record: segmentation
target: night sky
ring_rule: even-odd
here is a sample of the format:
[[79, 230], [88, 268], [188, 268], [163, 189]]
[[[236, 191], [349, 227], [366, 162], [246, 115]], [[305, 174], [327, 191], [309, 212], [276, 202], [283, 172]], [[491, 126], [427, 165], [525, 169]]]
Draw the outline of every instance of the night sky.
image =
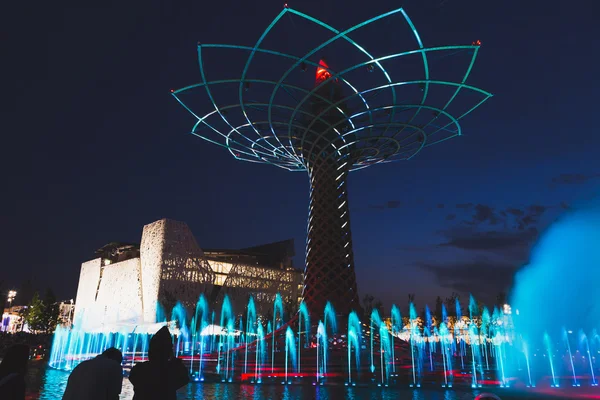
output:
[[[294, 237], [296, 244], [295, 266], [303, 267], [308, 198], [308, 179], [306, 173], [292, 173], [270, 166], [236, 162], [228, 152], [188, 134], [195, 120], [170, 95], [168, 90], [199, 82], [196, 42], [252, 45], [282, 7], [282, 1], [148, 1], [140, 2], [53, 2], [12, 9], [4, 4], [0, 13], [0, 59], [3, 96], [1, 127], [2, 178], [0, 291], [17, 288], [28, 278], [40, 289], [50, 286], [61, 299], [75, 297], [81, 262], [92, 259], [94, 250], [111, 241], [139, 242], [143, 225], [164, 217], [187, 221], [202, 248], [240, 248]], [[510, 285], [514, 272], [526, 262], [532, 244], [550, 223], [571, 210], [594, 203], [600, 185], [600, 137], [596, 123], [598, 112], [600, 33], [598, 2], [433, 0], [413, 1], [303, 0], [289, 5], [342, 29], [403, 4], [426, 45], [469, 44], [479, 38], [482, 47], [469, 83], [494, 93], [494, 97], [462, 121], [464, 136], [429, 148], [410, 161], [376, 166], [350, 174], [349, 186], [356, 268], [360, 295], [373, 292], [388, 308], [393, 301], [405, 305], [408, 292], [416, 293], [416, 303], [433, 302], [436, 296], [470, 292], [489, 304]], [[375, 43], [384, 40], [393, 50], [393, 42], [384, 34], [369, 37]]]

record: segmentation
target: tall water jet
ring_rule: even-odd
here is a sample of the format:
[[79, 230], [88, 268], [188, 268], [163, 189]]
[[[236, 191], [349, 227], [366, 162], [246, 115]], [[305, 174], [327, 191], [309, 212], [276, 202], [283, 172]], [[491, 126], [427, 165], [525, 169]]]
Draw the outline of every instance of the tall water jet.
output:
[[[235, 356], [235, 352], [230, 351], [234, 346], [234, 342], [235, 322], [234, 318], [230, 318], [227, 323], [227, 333], [226, 338], [227, 342], [226, 359], [226, 371], [225, 378], [228, 382], [232, 382], [232, 379], [234, 375], [235, 362], [234, 360]], [[231, 356], [231, 362], [229, 361]]]
[[464, 357], [466, 350], [461, 330], [463, 326], [461, 307], [458, 296], [455, 300], [456, 321], [454, 325], [454, 335], [456, 339], [457, 337], [458, 342], [459, 350], [461, 361], [461, 369], [464, 370]]
[[371, 364], [370, 369], [373, 374], [375, 370], [374, 359], [374, 333], [375, 335], [374, 329], [379, 327], [382, 322], [378, 310], [374, 308], [371, 313], [370, 324], [370, 360]]
[[432, 339], [432, 319], [430, 309], [426, 304], [425, 309], [425, 322], [424, 333], [427, 340], [428, 351], [429, 357], [430, 367], [430, 371], [433, 371], [434, 367], [433, 366], [433, 357], [432, 357], [435, 348], [434, 345], [435, 342]]
[[[230, 323], [234, 318], [231, 303], [228, 295], [225, 295], [221, 307], [221, 311], [220, 322], [221, 332], [219, 332], [219, 343], [218, 347], [217, 368], [217, 373], [221, 374], [221, 354], [223, 350], [224, 342], [224, 335], [227, 340], [229, 335], [222, 331], [224, 327], [228, 328]], [[228, 345], [230, 341], [226, 340], [225, 344]]]
[[[482, 385], [479, 384], [478, 386], [477, 371], [478, 360], [480, 365], [481, 359], [479, 349], [479, 347], [477, 343], [479, 334], [478, 336], [477, 328], [474, 323], [470, 323], [468, 328], [469, 334], [470, 345], [472, 362], [472, 369], [471, 367], [472, 375], [472, 387], [474, 388]], [[482, 377], [482, 374], [479, 376]]]
[[387, 386], [388, 384], [390, 372], [389, 370], [391, 350], [390, 352], [390, 339], [389, 332], [386, 325], [382, 322], [379, 326], [380, 348], [380, 358], [381, 380], [381, 385]]
[[391, 310], [391, 327], [392, 341], [391, 345], [392, 355], [392, 367], [394, 374], [396, 371], [395, 346], [394, 338], [396, 334], [399, 334], [402, 330], [402, 319], [400, 311], [398, 307], [393, 303]]
[[261, 371], [259, 367], [264, 363], [265, 353], [265, 349], [264, 330], [262, 324], [259, 323], [257, 327], [256, 351], [255, 356], [255, 383], [261, 383]]
[[490, 315], [488, 308], [484, 307], [481, 318], [481, 325], [480, 329], [481, 341], [483, 346], [483, 350], [485, 357], [486, 366], [486, 370], [489, 370], [489, 361], [487, 347], [487, 338], [489, 337]]
[[[324, 309], [324, 328], [327, 333], [327, 327], [329, 324], [332, 338], [337, 332], [337, 321], [334, 307], [328, 300]], [[324, 374], [328, 373], [327, 372], [327, 364], [324, 364]]]
[[440, 351], [442, 355], [442, 359], [444, 375], [444, 382], [441, 387], [452, 387], [452, 381], [453, 377], [452, 373], [451, 350], [451, 343], [450, 333], [447, 327], [446, 322], [441, 322], [438, 331], [440, 339]]
[[244, 373], [247, 373], [248, 349], [248, 345], [252, 341], [248, 339], [254, 334], [254, 327], [256, 323], [257, 318], [255, 304], [252, 296], [250, 296], [248, 301], [247, 308], [246, 330], [245, 337], [245, 350], [244, 369]]
[[576, 375], [572, 352], [571, 351], [570, 341], [569, 334], [573, 333], [571, 332], [573, 331], [567, 331], [564, 327], [563, 329], [563, 339], [566, 344], [566, 346], [569, 358], [569, 363], [570, 363], [573, 380], [573, 386], [580, 386], [580, 385], [577, 380], [577, 375]]
[[598, 386], [595, 375], [592, 361], [593, 359], [590, 349], [589, 340], [586, 334], [581, 329], [579, 332], [580, 341], [580, 345], [587, 356], [588, 361], [590, 369], [591, 386]]
[[500, 375], [500, 387], [508, 387], [508, 380], [506, 379], [505, 358], [504, 348], [503, 348], [506, 337], [500, 311], [495, 307], [491, 318], [495, 321], [493, 328], [490, 333], [492, 340], [496, 362], [496, 367]]
[[409, 306], [409, 316], [410, 336], [409, 343], [410, 341], [411, 353], [412, 372], [413, 382], [411, 387], [420, 387], [420, 383], [422, 372], [422, 359], [421, 355], [422, 351], [421, 344], [421, 338], [417, 321], [417, 312], [413, 303], [411, 302]]
[[551, 339], [548, 333], [544, 331], [543, 338], [543, 339], [546, 350], [548, 357], [551, 375], [552, 377], [552, 382], [551, 387], [559, 387], [558, 381], [556, 380], [556, 376], [553, 359], [554, 355], [552, 347]]
[[[213, 329], [211, 333], [210, 346], [210, 352], [212, 353], [214, 349], [215, 335], [214, 329]], [[215, 311], [213, 310], [211, 314], [211, 324], [214, 328], [215, 323]]]
[[275, 342], [275, 332], [278, 326], [277, 323], [277, 315], [279, 314], [281, 320], [283, 320], [283, 304], [281, 295], [277, 292], [273, 306], [273, 313], [272, 336], [272, 343], [271, 350], [272, 356], [271, 373], [275, 372], [274, 371], [274, 364]]
[[293, 331], [291, 327], [287, 326], [285, 338], [285, 383], [289, 384], [288, 375], [288, 359], [291, 358], [291, 362], [294, 369], [295, 368], [296, 362], [296, 351], [295, 336]]
[[188, 338], [188, 332], [186, 323], [187, 321], [187, 315], [185, 307], [179, 302], [177, 302], [172, 311], [171, 316], [171, 321], [175, 322], [179, 332], [177, 336], [176, 347], [176, 357], [178, 357], [180, 350], [182, 340], [185, 342]]
[[472, 383], [472, 387], [481, 387], [477, 380], [477, 367], [478, 365], [481, 379], [483, 379], [483, 371], [480, 342], [481, 337], [477, 328], [475, 321], [479, 313], [479, 308], [473, 296], [470, 294], [469, 303], [469, 336], [471, 348], [472, 362], [472, 372], [473, 376]]
[[317, 337], [316, 335], [317, 343], [316, 345], [317, 349], [317, 369], [316, 376], [317, 384], [321, 383], [320, 380], [322, 373], [325, 369], [325, 365], [327, 364], [327, 357], [328, 343], [326, 330], [324, 325], [322, 321], [319, 321], [317, 329]]
[[357, 373], [357, 380], [360, 367], [360, 354], [362, 339], [362, 327], [360, 321], [356, 312], [352, 311], [348, 317], [348, 340], [347, 344], [348, 354], [348, 385], [352, 384], [351, 363], [351, 359], [352, 349], [354, 349], [356, 369]]
[[203, 366], [203, 356], [205, 348], [204, 341], [206, 337], [202, 334], [204, 330], [208, 326], [209, 310], [209, 306], [204, 294], [201, 294], [196, 304], [195, 312], [194, 316], [193, 333], [194, 338], [192, 348], [192, 362], [190, 368], [193, 368], [193, 354], [195, 342], [199, 342], [199, 363], [197, 373], [197, 379], [202, 380], [204, 379], [202, 374]]
[[529, 358], [529, 351], [527, 343], [522, 337], [521, 339], [522, 345], [524, 357], [525, 357], [527, 371], [528, 377], [528, 387], [533, 387], [536, 385], [534, 385], [532, 380], [530, 363]]
[[327, 302], [324, 309], [324, 320], [323, 320], [325, 328], [329, 325], [331, 333], [336, 335], [337, 331], [337, 323], [335, 310], [331, 302], [327, 301]]
[[308, 309], [305, 302], [303, 300], [299, 306], [298, 327], [298, 354], [297, 356], [298, 360], [298, 364], [297, 369], [298, 373], [301, 373], [301, 351], [302, 345], [301, 347], [302, 339], [301, 341], [302, 331], [302, 323], [304, 323], [305, 334], [307, 343], [309, 341], [310, 327], [311, 327], [310, 322], [310, 317]]

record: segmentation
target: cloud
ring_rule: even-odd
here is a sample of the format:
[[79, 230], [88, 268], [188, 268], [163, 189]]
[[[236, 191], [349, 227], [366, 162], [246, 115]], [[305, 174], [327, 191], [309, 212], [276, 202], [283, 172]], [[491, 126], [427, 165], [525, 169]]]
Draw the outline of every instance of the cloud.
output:
[[478, 300], [482, 300], [491, 304], [498, 293], [506, 290], [512, 283], [513, 277], [519, 266], [515, 264], [494, 261], [485, 259], [462, 262], [444, 263], [446, 264], [422, 262], [417, 264], [418, 267], [433, 274], [436, 281], [440, 286], [455, 291], [463, 293], [472, 293]]
[[371, 205], [367, 206], [372, 209], [382, 210], [387, 209], [396, 209], [402, 206], [402, 202], [397, 200], [390, 200], [383, 204]]
[[533, 228], [524, 231], [477, 231], [461, 229], [450, 230], [442, 232], [448, 240], [438, 246], [442, 247], [452, 247], [463, 250], [484, 251], [499, 252], [517, 249], [528, 248], [537, 237], [538, 233], [537, 229]]
[[574, 173], [576, 174], [562, 174], [552, 179], [552, 184], [562, 184], [566, 185], [583, 184], [593, 179], [600, 178], [600, 173], [588, 174]]
[[461, 204], [456, 204], [456, 208], [461, 209], [469, 209], [473, 207], [473, 204], [471, 203], [465, 203]]
[[496, 225], [500, 220], [499, 216], [494, 212], [494, 208], [486, 205], [480, 204], [475, 205], [475, 212], [471, 223], [481, 223], [488, 222], [492, 225]]
[[[506, 229], [510, 229], [525, 230], [531, 227], [537, 226], [541, 217], [548, 209], [553, 207], [537, 204], [530, 205], [525, 207], [510, 207], [496, 210], [493, 206], [482, 204], [464, 203], [455, 205], [456, 209], [463, 210], [459, 214], [464, 218], [461, 225], [470, 227], [476, 230], [498, 230], [498, 225], [502, 225]], [[447, 218], [445, 220], [453, 220], [454, 218]]]
[[508, 208], [504, 211], [508, 214], [510, 214], [514, 216], [520, 217], [524, 215], [524, 211], [520, 209], [516, 208]]

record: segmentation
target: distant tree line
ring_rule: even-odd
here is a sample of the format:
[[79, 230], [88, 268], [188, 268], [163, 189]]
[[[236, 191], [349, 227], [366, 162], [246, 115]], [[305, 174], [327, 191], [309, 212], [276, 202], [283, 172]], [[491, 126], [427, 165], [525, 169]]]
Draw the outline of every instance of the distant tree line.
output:
[[55, 296], [51, 289], [47, 289], [43, 298], [36, 291], [22, 316], [30, 330], [37, 333], [52, 333], [55, 329], [58, 323], [60, 310]]
[[[438, 321], [442, 321], [443, 305], [446, 309], [446, 313], [448, 317], [457, 317], [459, 312], [462, 316], [469, 315], [469, 311], [474, 315], [479, 315], [485, 306], [483, 303], [479, 302], [470, 310], [467, 308], [466, 312], [462, 310], [462, 305], [460, 301], [460, 295], [454, 292], [443, 300], [441, 296], [437, 296], [434, 307], [431, 311], [431, 316]], [[381, 317], [386, 316], [386, 311], [381, 300], [368, 293], [363, 296], [362, 305], [366, 316], [370, 316], [373, 309], [377, 309]], [[505, 292], [500, 292], [496, 297], [496, 303], [490, 308], [490, 313], [495, 306], [501, 310], [503, 305], [506, 304], [507, 298]], [[408, 293], [408, 304], [415, 303], [416, 294], [412, 293]], [[420, 316], [425, 320], [425, 309], [423, 306]], [[457, 307], [457, 300], [458, 302], [458, 310]]]

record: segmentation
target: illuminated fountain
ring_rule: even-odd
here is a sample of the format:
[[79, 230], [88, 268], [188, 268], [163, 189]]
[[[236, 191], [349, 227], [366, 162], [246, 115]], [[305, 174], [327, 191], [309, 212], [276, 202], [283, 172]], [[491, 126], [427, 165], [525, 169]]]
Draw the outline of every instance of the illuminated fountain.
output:
[[[547, 333], [542, 335], [542, 348], [534, 347], [511, 329], [513, 316], [496, 308], [491, 317], [484, 307], [479, 318], [474, 299], [470, 298], [469, 317], [458, 318], [446, 316], [446, 309], [442, 306], [442, 320], [436, 321], [424, 310], [423, 317], [418, 315], [414, 303], [409, 305], [408, 318], [402, 320], [399, 307], [393, 304], [389, 312], [390, 318], [383, 318], [378, 309], [373, 309], [368, 319], [354, 311], [348, 315], [341, 336], [337, 331], [337, 317], [331, 306], [326, 306], [325, 318], [313, 324], [306, 307], [301, 303], [298, 313], [286, 321], [277, 296], [272, 308], [277, 316], [268, 320], [255, 307], [254, 299], [249, 297], [245, 315], [237, 313], [226, 295], [221, 303], [210, 306], [202, 295], [191, 313], [178, 303], [167, 313], [171, 318], [149, 327], [123, 327], [115, 332], [84, 332], [77, 329], [57, 328], [49, 364], [55, 368], [70, 370], [80, 361], [94, 356], [111, 346], [121, 349], [124, 355], [124, 366], [127, 370], [136, 363], [146, 361], [150, 336], [161, 326], [168, 325], [174, 337], [174, 354], [188, 364], [192, 381], [302, 384], [338, 383], [351, 386], [368, 384], [384, 387], [390, 386], [423, 387], [429, 385], [470, 388], [487, 386], [506, 387], [515, 385], [561, 387], [568, 383], [575, 386], [597, 386], [598, 365], [593, 354], [600, 352], [600, 344], [595, 332], [573, 334], [566, 330], [554, 338]], [[220, 325], [209, 324], [209, 319], [214, 313], [213, 309], [219, 310]], [[466, 366], [458, 373], [453, 367], [462, 363]], [[544, 370], [551, 377], [543, 381]], [[520, 359], [521, 370], [515, 367]]]
[[[251, 295], [244, 310], [235, 310], [228, 296], [213, 305], [201, 294], [195, 305], [185, 306], [178, 301], [170, 310], [157, 305], [157, 322], [152, 324], [116, 324], [88, 332], [78, 328], [87, 315], [79, 314], [72, 329], [56, 328], [49, 363], [52, 368], [71, 370], [81, 361], [93, 357], [109, 347], [118, 347], [123, 353], [125, 370], [146, 360], [150, 338], [161, 326], [167, 325], [174, 337], [173, 353], [187, 363], [192, 381], [302, 384], [330, 384], [421, 387], [435, 385], [447, 388], [514, 387], [575, 389], [597, 387], [598, 366], [597, 357], [600, 352], [600, 342], [595, 325], [600, 312], [593, 295], [597, 276], [596, 266], [600, 261], [595, 240], [599, 237], [600, 217], [595, 213], [571, 216], [551, 228], [534, 253], [531, 264], [518, 274], [513, 306], [493, 307], [491, 314], [487, 307], [480, 307], [472, 295], [464, 306], [469, 316], [463, 316], [460, 298], [453, 304], [451, 316], [442, 303], [440, 320], [434, 319], [426, 305], [420, 317], [415, 304], [410, 303], [403, 320], [399, 306], [392, 305], [388, 311], [373, 309], [368, 315], [359, 310], [350, 312], [345, 318], [334, 310], [332, 303], [326, 302], [320, 318], [312, 318], [304, 301], [295, 315], [286, 315], [280, 295], [273, 295], [273, 304], [265, 310], [258, 310]], [[549, 298], [552, 307], [538, 307], [540, 292], [548, 292], [559, 277], [569, 285]], [[565, 270], [571, 270], [573, 263], [590, 269], [580, 277], [564, 279]]]

